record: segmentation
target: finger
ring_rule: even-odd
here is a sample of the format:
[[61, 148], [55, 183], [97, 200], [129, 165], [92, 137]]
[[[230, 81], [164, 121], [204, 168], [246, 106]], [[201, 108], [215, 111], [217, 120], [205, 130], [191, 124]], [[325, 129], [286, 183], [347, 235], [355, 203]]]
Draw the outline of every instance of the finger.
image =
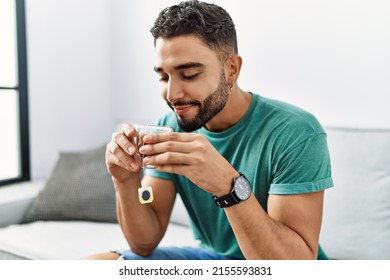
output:
[[136, 159], [127, 153], [120, 147], [115, 143], [114, 142], [110, 142], [107, 146], [106, 159], [106, 164], [109, 166], [115, 165], [125, 169], [132, 172], [137, 171], [138, 171], [140, 166]]
[[201, 135], [193, 133], [184, 133], [172, 132], [168, 132], [166, 133], [152, 134], [148, 134], [143, 137], [144, 144], [150, 144], [169, 141], [187, 142], [191, 142], [192, 141]]
[[145, 156], [143, 160], [144, 165], [149, 165], [147, 164], [156, 165], [194, 165], [203, 164], [204, 160], [202, 158], [184, 153], [170, 152], [167, 152], [155, 155]]
[[122, 130], [125, 136], [130, 140], [134, 147], [138, 150], [138, 147], [141, 145], [142, 139], [140, 139], [140, 136], [137, 130], [136, 126], [133, 125], [128, 123], [124, 123], [123, 125], [122, 123]]
[[117, 132], [113, 133], [111, 142], [115, 143], [116, 144], [120, 147], [127, 153], [131, 156], [135, 156], [135, 155], [137, 152], [138, 148], [134, 143], [130, 141], [128, 137], [131, 137], [132, 133], [135, 133], [133, 132], [128, 132], [130, 136], [126, 136], [124, 132], [122, 131]]
[[130, 140], [130, 138], [135, 136], [136, 135], [136, 131], [133, 125], [129, 123], [124, 123], [121, 125], [121, 129], [125, 136], [126, 135]]
[[160, 142], [160, 143], [144, 145], [139, 148], [139, 153], [143, 155], [151, 155], [160, 154], [166, 152], [191, 153], [190, 152], [194, 151], [194, 146], [192, 142], [178, 142], [169, 141], [165, 142]]

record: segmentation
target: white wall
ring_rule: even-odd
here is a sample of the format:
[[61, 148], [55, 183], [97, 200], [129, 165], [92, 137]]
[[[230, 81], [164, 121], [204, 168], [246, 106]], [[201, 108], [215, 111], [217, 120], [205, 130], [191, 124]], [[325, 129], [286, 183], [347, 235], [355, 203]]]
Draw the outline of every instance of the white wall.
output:
[[55, 0], [26, 0], [26, 10], [28, 57], [29, 97], [31, 168], [33, 179], [46, 177], [51, 171], [58, 156], [59, 151], [74, 151], [96, 146], [107, 142], [110, 137], [112, 128], [110, 87], [111, 83], [111, 42], [110, 38], [111, 16], [110, 0]]
[[242, 75], [241, 83], [248, 89], [255, 88], [263, 94], [295, 103], [313, 112], [324, 124], [363, 127], [390, 127], [390, 112], [387, 108], [390, 101], [390, 1], [331, 0], [323, 1], [302, 0], [296, 1], [257, 1], [254, 9], [239, 10], [232, 8], [233, 13], [237, 12], [237, 21], [240, 37], [240, 47], [246, 63]]
[[[243, 89], [257, 92], [265, 96], [284, 100], [300, 106], [314, 113], [323, 124], [362, 127], [390, 127], [390, 112], [387, 108], [390, 101], [390, 2], [385, 0], [329, 0], [325, 1], [301, 0], [276, 0], [272, 1], [260, 0], [214, 0], [213, 2], [221, 5], [230, 13], [237, 27], [239, 42], [239, 50], [244, 62], [239, 83]], [[131, 119], [156, 119], [165, 109], [166, 105], [159, 100], [158, 83], [157, 78], [153, 70], [152, 37], [149, 30], [160, 9], [180, 1], [169, 1], [147, 0], [134, 2], [123, 0], [115, 2], [114, 52], [116, 57], [114, 62], [115, 82], [114, 112], [117, 118], [124, 117]]]
[[[162, 9], [179, 1], [144, 0], [140, 1], [116, 0], [27, 0], [28, 60], [32, 170], [33, 178], [46, 177], [51, 170], [60, 150], [80, 150], [108, 142], [114, 122], [125, 119], [138, 122], [152, 122], [168, 109], [159, 94], [159, 81], [153, 70], [154, 54], [152, 37], [149, 31], [155, 18]], [[326, 125], [389, 128], [390, 112], [387, 108], [390, 101], [390, 7], [390, 2], [383, 0], [329, 0], [325, 1], [301, 0], [257, 0], [213, 0], [218, 4], [222, 5], [232, 16], [237, 28], [239, 41], [239, 50], [244, 62], [239, 82], [242, 88], [273, 98], [281, 99], [303, 107], [312, 112]]]
[[113, 112], [115, 120], [130, 120], [136, 122], [145, 123], [152, 122], [158, 118], [162, 113], [167, 111], [165, 103], [160, 96], [158, 79], [153, 70], [154, 62], [154, 55], [153, 38], [149, 31], [153, 24], [154, 20], [161, 10], [166, 6], [178, 2], [176, 1], [138, 1], [116, 0], [113, 3], [113, 26], [112, 30], [113, 46]]

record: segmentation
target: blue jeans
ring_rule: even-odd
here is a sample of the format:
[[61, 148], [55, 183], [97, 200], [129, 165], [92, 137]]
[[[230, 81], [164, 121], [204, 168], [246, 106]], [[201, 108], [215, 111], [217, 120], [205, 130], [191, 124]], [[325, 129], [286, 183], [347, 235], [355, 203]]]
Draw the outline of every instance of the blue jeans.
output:
[[237, 258], [227, 257], [212, 251], [203, 248], [197, 247], [159, 247], [154, 250], [150, 256], [145, 257], [138, 255], [134, 253], [130, 250], [125, 250], [119, 251], [115, 250], [111, 251], [120, 255], [120, 259], [125, 260], [231, 260]]

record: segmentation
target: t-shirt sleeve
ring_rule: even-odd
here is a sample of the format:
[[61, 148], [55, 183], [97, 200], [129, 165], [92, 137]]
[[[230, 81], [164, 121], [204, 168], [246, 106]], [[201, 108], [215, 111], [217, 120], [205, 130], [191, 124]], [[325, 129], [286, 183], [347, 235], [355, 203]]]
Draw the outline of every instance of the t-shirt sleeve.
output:
[[161, 172], [154, 169], [145, 169], [144, 171], [144, 175], [146, 175], [163, 179], [172, 180], [172, 174], [170, 173]]
[[278, 156], [277, 164], [274, 167], [274, 177], [270, 185], [269, 194], [294, 194], [316, 192], [333, 186], [333, 181], [331, 177], [331, 166], [326, 137], [326, 133], [316, 133], [289, 150]]

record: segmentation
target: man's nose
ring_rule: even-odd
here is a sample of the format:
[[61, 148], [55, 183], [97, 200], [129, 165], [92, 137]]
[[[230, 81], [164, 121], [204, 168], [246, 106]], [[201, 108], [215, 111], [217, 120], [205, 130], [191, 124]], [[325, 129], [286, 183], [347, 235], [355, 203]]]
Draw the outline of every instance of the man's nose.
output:
[[184, 94], [183, 90], [180, 84], [180, 83], [170, 80], [167, 85], [166, 92], [166, 97], [169, 102], [174, 103], [174, 102], [183, 98]]

